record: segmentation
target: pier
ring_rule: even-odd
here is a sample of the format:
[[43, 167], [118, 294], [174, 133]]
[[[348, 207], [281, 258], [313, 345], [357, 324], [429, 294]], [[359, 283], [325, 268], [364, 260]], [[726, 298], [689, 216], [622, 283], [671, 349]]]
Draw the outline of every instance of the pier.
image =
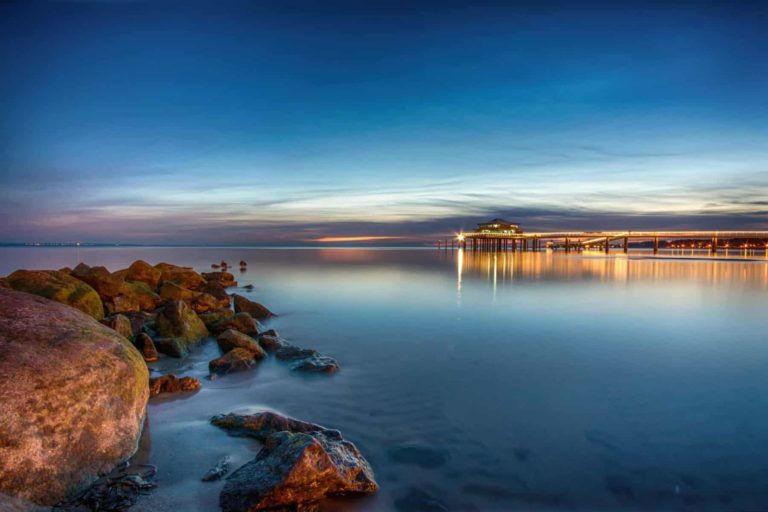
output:
[[[474, 231], [460, 233], [453, 237], [438, 241], [436, 246], [444, 248], [459, 248], [477, 251], [537, 251], [548, 248], [561, 249], [565, 252], [593, 249], [608, 253], [614, 249], [628, 253], [630, 242], [650, 242], [654, 254], [658, 254], [661, 243], [679, 240], [700, 240], [704, 242], [693, 248], [707, 249], [714, 254], [721, 250], [734, 249], [764, 249], [768, 252], [768, 231], [728, 231], [686, 230], [654, 231], [577, 231], [523, 232], [518, 224], [498, 219], [479, 224]], [[752, 244], [733, 245], [732, 240], [755, 240]]]

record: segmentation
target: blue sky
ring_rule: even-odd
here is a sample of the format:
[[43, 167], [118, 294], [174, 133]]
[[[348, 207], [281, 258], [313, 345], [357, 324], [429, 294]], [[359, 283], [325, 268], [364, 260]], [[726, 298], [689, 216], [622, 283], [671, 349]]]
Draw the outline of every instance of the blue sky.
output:
[[100, 242], [301, 243], [324, 237], [391, 236], [388, 242], [428, 239], [466, 227], [492, 215], [510, 217], [529, 229], [714, 227], [768, 228], [768, 4], [740, 2], [524, 2], [252, 2], [119, 2], [0, 3], [0, 190], [0, 241], [83, 240]]

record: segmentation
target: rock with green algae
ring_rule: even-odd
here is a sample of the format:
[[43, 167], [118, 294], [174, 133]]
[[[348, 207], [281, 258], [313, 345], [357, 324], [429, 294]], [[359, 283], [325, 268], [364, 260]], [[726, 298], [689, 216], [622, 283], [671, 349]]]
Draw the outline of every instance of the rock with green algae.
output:
[[234, 311], [227, 308], [219, 309], [213, 311], [199, 314], [199, 317], [204, 323], [208, 329], [212, 329], [216, 324], [230, 318], [234, 317]]
[[98, 293], [90, 286], [84, 282], [59, 271], [41, 270], [37, 271], [31, 270], [17, 270], [6, 278], [9, 285], [15, 290], [29, 293], [53, 300], [80, 310], [94, 318], [100, 321], [104, 316], [104, 307]]
[[99, 294], [102, 299], [111, 298], [120, 294], [121, 285], [124, 283], [124, 279], [119, 275], [111, 274], [109, 270], [102, 266], [91, 267], [83, 263], [79, 263], [72, 271], [70, 275], [90, 285]]
[[155, 329], [160, 337], [179, 338], [189, 345], [197, 342], [208, 335], [208, 331], [204, 323], [190, 306], [183, 301], [171, 301], [163, 307], [158, 313], [155, 322]]
[[106, 472], [135, 452], [145, 416], [148, 394], [148, 370], [140, 354], [127, 339], [78, 310], [41, 297], [0, 288], [0, 492], [44, 505], [50, 506], [88, 486], [102, 473]]
[[161, 271], [160, 284], [167, 282], [171, 282], [189, 290], [198, 291], [202, 290], [206, 283], [206, 279], [192, 269], [187, 267], [182, 267], [167, 263], [159, 263], [154, 267]]

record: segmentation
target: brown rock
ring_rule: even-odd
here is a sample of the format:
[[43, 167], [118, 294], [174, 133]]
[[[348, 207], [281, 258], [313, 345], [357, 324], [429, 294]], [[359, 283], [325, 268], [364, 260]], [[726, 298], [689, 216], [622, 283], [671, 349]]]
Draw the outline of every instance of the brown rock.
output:
[[188, 345], [197, 342], [208, 334], [207, 328], [190, 306], [182, 301], [172, 301], [162, 308], [158, 313], [155, 323], [157, 334], [164, 337], [178, 338]]
[[237, 294], [233, 294], [235, 312], [245, 312], [257, 319], [262, 320], [273, 316], [273, 313], [261, 304], [250, 300], [243, 296]]
[[211, 374], [222, 375], [229, 373], [248, 370], [254, 366], [255, 362], [253, 353], [243, 348], [234, 348], [219, 358], [209, 362], [209, 370]]
[[280, 349], [288, 346], [288, 342], [276, 336], [272, 336], [264, 334], [258, 335], [258, 342], [263, 349], [268, 352], [274, 352]]
[[212, 326], [213, 332], [218, 334], [228, 329], [233, 329], [252, 336], [258, 335], [262, 326], [247, 313], [237, 313], [230, 317], [218, 322]]
[[135, 345], [140, 351], [143, 357], [146, 362], [153, 362], [158, 360], [158, 351], [151, 337], [146, 333], [141, 332], [135, 338]]
[[104, 307], [109, 314], [122, 313], [136, 313], [142, 311], [152, 311], [160, 304], [161, 299], [146, 283], [138, 282], [123, 282], [120, 288], [120, 293], [114, 297], [104, 299]]
[[0, 288], [12, 289], [12, 288], [6, 278], [0, 278]]
[[329, 496], [370, 494], [379, 490], [371, 467], [353, 443], [344, 440], [339, 432], [334, 430], [325, 430], [309, 433], [284, 431], [273, 434], [266, 439], [263, 447], [254, 459], [241, 467], [229, 476], [220, 494], [219, 504], [223, 512], [238, 512], [281, 509], [294, 510]]
[[202, 273], [202, 275], [208, 282], [212, 281], [217, 283], [224, 287], [230, 287], [237, 286], [237, 282], [236, 282], [232, 273], [224, 271], [217, 272], [212, 272]]
[[215, 281], [208, 281], [203, 288], [202, 292], [209, 294], [215, 298], [218, 302], [220, 308], [228, 308], [230, 305], [230, 298], [225, 289], [222, 285]]
[[101, 299], [96, 291], [86, 283], [69, 275], [56, 271], [38, 271], [18, 270], [6, 278], [8, 283], [13, 289], [41, 296], [70, 306], [80, 310], [98, 320], [104, 318], [104, 309]]
[[247, 335], [232, 329], [228, 329], [217, 336], [217, 341], [220, 348], [224, 353], [228, 352], [236, 348], [244, 349], [252, 353], [254, 359], [259, 360], [266, 357], [266, 353], [254, 339]]
[[148, 395], [148, 371], [142, 357], [128, 340], [79, 310], [39, 297], [0, 288], [0, 492], [20, 497], [42, 505], [52, 505], [89, 484], [99, 475], [134, 454], [142, 427]]
[[152, 290], [157, 289], [162, 273], [162, 271], [152, 266], [148, 263], [142, 260], [137, 260], [132, 263], [127, 270], [126, 276], [125, 277], [127, 281], [140, 282], [147, 284]]
[[113, 329], [117, 332], [125, 337], [129, 340], [133, 340], [133, 331], [131, 321], [125, 316], [121, 314], [117, 314], [103, 319], [101, 323]]
[[150, 396], [155, 396], [161, 393], [174, 393], [184, 391], [196, 391], [201, 388], [201, 384], [199, 380], [195, 378], [187, 376], [187, 377], [178, 378], [172, 374], [150, 379], [149, 382]]
[[160, 263], [154, 267], [161, 270], [160, 284], [168, 281], [190, 290], [196, 291], [200, 291], [206, 283], [206, 280], [199, 274], [190, 268], [173, 265], [165, 263]]
[[219, 301], [214, 297], [206, 293], [200, 293], [190, 301], [190, 304], [194, 310], [198, 313], [204, 313], [217, 310], [221, 307]]
[[103, 299], [115, 297], [120, 294], [120, 290], [124, 280], [118, 276], [111, 274], [104, 266], [90, 267], [82, 262], [72, 270], [70, 275], [90, 285], [99, 295]]
[[306, 433], [327, 430], [326, 428], [316, 424], [306, 422], [279, 414], [271, 411], [264, 411], [259, 413], [244, 415], [231, 413], [218, 415], [211, 418], [211, 423], [216, 426], [225, 430], [232, 435], [239, 436], [252, 437], [263, 442], [272, 434], [283, 431], [294, 432], [302, 432]]
[[193, 291], [182, 287], [170, 281], [165, 281], [160, 287], [159, 295], [161, 299], [168, 300], [181, 300], [188, 301], [197, 296], [199, 292]]

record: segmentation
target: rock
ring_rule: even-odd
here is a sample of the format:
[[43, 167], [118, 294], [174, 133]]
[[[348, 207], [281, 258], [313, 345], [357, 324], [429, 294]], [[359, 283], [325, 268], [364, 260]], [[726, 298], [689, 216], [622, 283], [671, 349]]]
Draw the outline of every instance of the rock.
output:
[[249, 336], [233, 329], [228, 329], [217, 336], [217, 341], [221, 350], [225, 353], [236, 348], [244, 349], [252, 353], [254, 359], [259, 360], [266, 357], [266, 353], [259, 344], [258, 342]]
[[247, 266], [247, 262], [243, 260], [242, 259], [239, 263], [240, 267], [245, 267]]
[[127, 339], [80, 311], [40, 297], [0, 288], [0, 492], [50, 506], [90, 484], [99, 474], [107, 471], [134, 453], [142, 428], [148, 396], [148, 370], [140, 354]]
[[157, 289], [163, 271], [152, 266], [148, 263], [142, 260], [137, 260], [132, 263], [127, 270], [126, 276], [125, 277], [127, 281], [146, 283], [152, 290]]
[[123, 314], [128, 318], [131, 323], [132, 332], [135, 339], [140, 333], [150, 331], [154, 325], [156, 315], [148, 312], [129, 312]]
[[211, 268], [217, 269], [221, 268], [221, 265], [219, 264], [213, 263], [215, 264], [211, 264]]
[[111, 298], [120, 294], [121, 287], [124, 281], [120, 276], [116, 276], [112, 274], [104, 266], [90, 267], [83, 263], [79, 263], [72, 271], [70, 275], [90, 285], [99, 295], [103, 299]]
[[118, 296], [112, 299], [116, 308], [119, 307], [118, 303], [118, 299], [122, 299], [124, 305], [126, 303], [136, 304], [140, 311], [152, 311], [159, 306], [161, 302], [161, 298], [150, 286], [145, 283], [136, 281], [138, 282], [124, 282], [121, 287]]
[[339, 431], [326, 430], [312, 433], [293, 433], [285, 431], [273, 434], [266, 439], [264, 446], [254, 459], [241, 467], [229, 476], [220, 495], [219, 505], [224, 512], [242, 512], [283, 508], [294, 510], [303, 504], [315, 502], [329, 496], [370, 494], [378, 489], [371, 467], [353, 443], [343, 439]]
[[230, 309], [220, 309], [215, 311], [199, 314], [199, 317], [209, 329], [213, 330], [213, 326], [218, 323], [223, 321], [223, 320], [232, 318], [235, 312]]
[[7, 281], [14, 290], [26, 292], [41, 296], [67, 305], [80, 310], [98, 320], [104, 318], [104, 309], [101, 299], [96, 291], [86, 283], [69, 275], [56, 271], [38, 271], [18, 270], [7, 277]]
[[190, 301], [190, 304], [196, 313], [204, 313], [217, 310], [221, 307], [220, 303], [216, 298], [209, 294], [205, 293], [200, 293]]
[[119, 314], [102, 319], [101, 323], [113, 329], [117, 332], [125, 337], [129, 340], [133, 340], [133, 331], [131, 321], [126, 316]]
[[0, 288], [11, 289], [12, 289], [11, 285], [10, 284], [6, 278], [0, 278]]
[[216, 415], [210, 419], [212, 424], [227, 431], [230, 435], [252, 437], [263, 442], [272, 434], [283, 431], [308, 433], [328, 430], [319, 425], [284, 416], [271, 411], [264, 411], [259, 413], [244, 415], [231, 413]]
[[315, 355], [305, 358], [299, 359], [291, 364], [291, 370], [314, 373], [336, 373], [339, 369], [339, 364], [335, 359], [329, 356], [321, 355]]
[[209, 294], [215, 298], [218, 302], [220, 308], [228, 308], [230, 305], [230, 297], [227, 293], [225, 289], [222, 285], [215, 281], [208, 281], [203, 288], [202, 292]]
[[230, 460], [229, 456], [225, 456], [212, 468], [207, 471], [201, 480], [206, 482], [218, 480], [227, 474]]
[[126, 268], [127, 269], [122, 269], [112, 272], [112, 275], [124, 281], [125, 281], [125, 279], [128, 274], [128, 269]]
[[190, 268], [173, 265], [166, 263], [160, 263], [154, 266], [161, 271], [160, 284], [169, 281], [184, 288], [195, 291], [200, 291], [207, 281], [196, 272]]
[[162, 308], [158, 314], [155, 322], [157, 333], [164, 337], [179, 338], [189, 344], [196, 343], [202, 338], [208, 335], [208, 330], [203, 322], [192, 309], [189, 305], [182, 301], [172, 301]]
[[161, 393], [174, 393], [184, 391], [196, 391], [201, 388], [201, 384], [199, 380], [190, 376], [179, 378], [172, 374], [168, 374], [160, 377], [150, 379], [149, 382], [150, 396], [155, 396]]
[[285, 360], [293, 360], [316, 356], [319, 355], [318, 351], [311, 349], [305, 349], [291, 345], [287, 345], [276, 351], [275, 355], [278, 359]]
[[252, 336], [258, 335], [262, 326], [247, 313], [242, 312], [236, 314], [217, 323], [212, 326], [212, 331], [216, 333], [220, 333], [228, 329], [233, 329]]
[[245, 349], [239, 348], [235, 348], [218, 358], [209, 362], [209, 372], [214, 375], [222, 375], [234, 372], [243, 371], [247, 370], [253, 367], [255, 363], [253, 353]]
[[158, 360], [158, 356], [157, 349], [151, 337], [146, 333], [141, 332], [135, 337], [135, 344], [141, 353], [146, 362], [153, 362]]
[[274, 352], [280, 349], [289, 345], [285, 340], [283, 340], [276, 336], [272, 336], [264, 334], [262, 334], [257, 337], [258, 342], [263, 349], [268, 352]]
[[291, 345], [287, 345], [276, 350], [275, 354], [278, 359], [292, 361], [291, 370], [316, 373], [335, 373], [339, 368], [338, 362], [333, 358], [319, 353], [315, 350], [311, 349], [304, 349]]
[[181, 358], [187, 356], [189, 352], [189, 344], [183, 339], [176, 337], [158, 337], [153, 339], [153, 341], [157, 351], [173, 357]]
[[217, 283], [226, 288], [229, 287], [237, 286], [237, 283], [234, 278], [233, 274], [225, 271], [220, 271], [218, 272], [214, 272], [202, 273], [202, 277], [206, 279], [209, 282], [213, 281]]
[[268, 330], [261, 333], [261, 334], [265, 336], [279, 337], [279, 335], [275, 329], [270, 329]]
[[166, 281], [160, 286], [159, 293], [160, 298], [166, 300], [183, 300], [188, 301], [197, 296], [199, 292], [193, 291], [182, 287], [170, 281]]
[[260, 320], [273, 316], [273, 313], [264, 306], [258, 303], [251, 301], [245, 297], [237, 294], [233, 294], [234, 305], [235, 313], [244, 312], [248, 313], [253, 317]]
[[254, 289], [254, 285], [253, 284], [250, 284], [243, 286], [243, 289], [250, 291], [252, 291]]

